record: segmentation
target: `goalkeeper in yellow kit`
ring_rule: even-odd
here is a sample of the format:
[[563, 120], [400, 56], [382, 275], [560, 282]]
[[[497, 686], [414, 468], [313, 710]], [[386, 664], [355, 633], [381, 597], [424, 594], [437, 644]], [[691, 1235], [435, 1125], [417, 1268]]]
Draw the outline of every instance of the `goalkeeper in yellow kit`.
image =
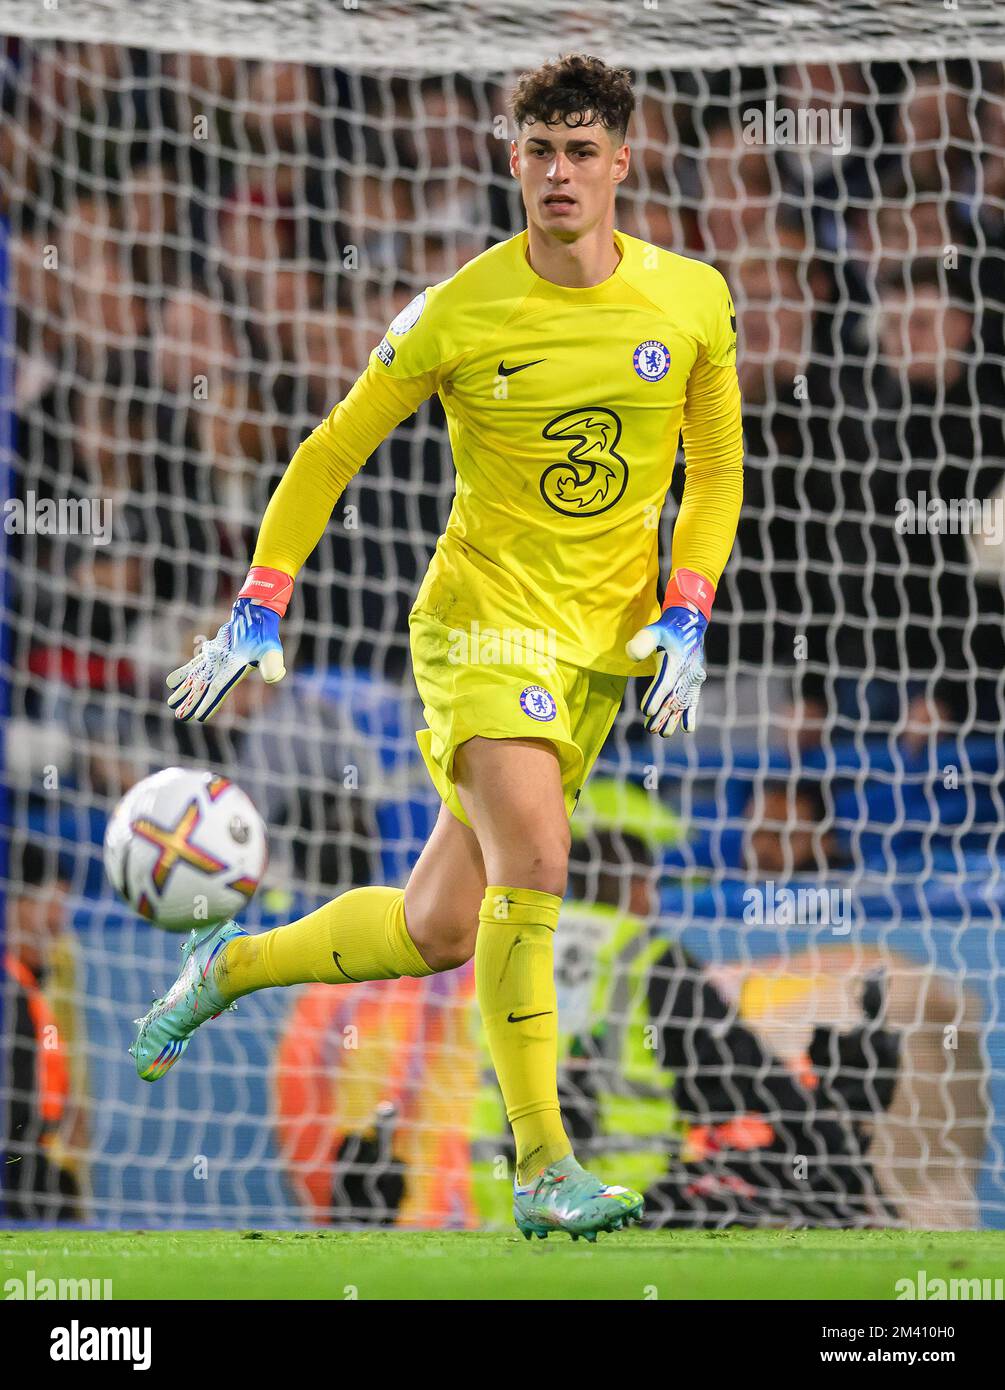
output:
[[[253, 666], [270, 682], [285, 674], [278, 630], [299, 570], [321, 537], [341, 492], [387, 434], [435, 391], [444, 403], [457, 478], [455, 501], [411, 614], [411, 653], [427, 726], [417, 738], [442, 804], [438, 820], [405, 888], [354, 888], [297, 923], [252, 936], [231, 922], [189, 940], [183, 972], [140, 1024], [133, 1050], [141, 1078], [156, 1081], [177, 1061], [197, 1026], [252, 990], [314, 980], [339, 985], [454, 969], [474, 956], [478, 1004], [517, 1148], [514, 1218], [527, 1236], [561, 1230], [590, 1239], [642, 1216], [640, 1194], [602, 1184], [576, 1162], [561, 1121], [557, 1089], [557, 1033], [552, 940], [566, 883], [571, 811], [620, 707], [629, 675], [654, 675], [642, 705], [649, 730], [662, 735], [694, 726], [703, 671], [702, 638], [736, 529], [742, 494], [742, 444], [733, 305], [718, 271], [614, 231], [615, 193], [630, 168], [625, 134], [634, 105], [629, 75], [591, 57], [571, 55], [522, 76], [514, 92], [510, 172], [520, 181], [529, 227], [420, 295], [393, 321], [355, 386], [296, 452], [265, 514], [250, 572], [230, 620], [190, 663], [167, 678], [178, 718], [204, 720]], [[663, 603], [658, 599], [658, 524], [683, 430], [687, 476]]]

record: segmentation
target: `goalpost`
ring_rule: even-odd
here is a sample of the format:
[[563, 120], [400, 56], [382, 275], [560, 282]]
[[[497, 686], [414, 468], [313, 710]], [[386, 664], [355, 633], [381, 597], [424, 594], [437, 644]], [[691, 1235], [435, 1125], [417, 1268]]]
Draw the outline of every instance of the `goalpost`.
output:
[[[0, 472], [6, 477], [1, 672], [9, 865], [1, 884], [7, 908], [0, 1041], [6, 1212], [124, 1226], [357, 1222], [473, 1226], [505, 1221], [512, 1155], [479, 1035], [470, 968], [426, 981], [264, 992], [198, 1035], [182, 1066], [156, 1087], [138, 1082], [127, 1053], [134, 1018], [174, 974], [177, 943], [118, 906], [100, 872], [103, 824], [121, 794], [148, 771], [183, 763], [225, 771], [252, 796], [270, 826], [271, 870], [247, 920], [257, 929], [289, 920], [355, 883], [404, 881], [437, 810], [413, 737], [422, 720], [408, 669], [406, 616], [454, 493], [443, 412], [429, 402], [381, 447], [340, 501], [285, 622], [288, 679], [274, 691], [248, 680], [209, 726], [177, 726], [164, 706], [163, 676], [226, 617], [271, 490], [300, 439], [349, 387], [390, 320], [416, 294], [523, 224], [508, 168], [507, 85], [520, 70], [571, 50], [632, 67], [638, 96], [631, 176], [618, 197], [622, 231], [720, 266], [736, 300], [747, 441], [747, 506], [709, 632], [702, 730], [692, 739], [648, 740], [630, 695], [575, 819], [575, 885], [586, 897], [622, 882], [620, 906], [569, 901], [555, 947], [566, 1047], [562, 1086], [580, 1156], [608, 1176], [645, 1183], [665, 1221], [1005, 1227], [1005, 1000], [1002, 688], [996, 631], [1004, 626], [1005, 17], [995, 4], [517, 1], [491, 12], [467, 0], [204, 0], [6, 0], [0, 86], [0, 205], [5, 229], [0, 386]], [[649, 856], [660, 871], [650, 929], [626, 913]], [[29, 1195], [44, 1157], [77, 1192]], [[679, 460], [660, 535], [664, 577], [683, 470]], [[38, 1078], [48, 1051], [62, 1066], [42, 1117]], [[45, 1018], [27, 1007], [45, 961]], [[614, 952], [607, 930], [616, 911], [626, 945]]]

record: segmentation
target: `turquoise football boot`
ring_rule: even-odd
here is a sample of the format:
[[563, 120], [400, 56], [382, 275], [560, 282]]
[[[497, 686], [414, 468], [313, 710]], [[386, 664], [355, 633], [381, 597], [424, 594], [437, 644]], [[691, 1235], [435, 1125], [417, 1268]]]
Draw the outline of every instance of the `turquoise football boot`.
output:
[[618, 1186], [607, 1186], [584, 1169], [571, 1153], [551, 1165], [531, 1184], [525, 1187], [514, 1186], [514, 1221], [528, 1240], [535, 1233], [542, 1239], [553, 1231], [565, 1231], [576, 1241], [581, 1236], [595, 1243], [598, 1231], [612, 1231], [641, 1220], [644, 1202], [640, 1193]]
[[147, 1015], [135, 1021], [138, 1026], [137, 1038], [129, 1051], [134, 1056], [137, 1072], [141, 1079], [151, 1082], [161, 1079], [182, 1056], [196, 1028], [228, 1009], [236, 1009], [236, 1004], [227, 1004], [216, 991], [213, 981], [213, 966], [219, 952], [228, 941], [248, 934], [234, 922], [227, 921], [200, 935], [199, 930], [193, 930], [182, 947], [184, 953], [182, 970], [165, 994], [155, 1001]]

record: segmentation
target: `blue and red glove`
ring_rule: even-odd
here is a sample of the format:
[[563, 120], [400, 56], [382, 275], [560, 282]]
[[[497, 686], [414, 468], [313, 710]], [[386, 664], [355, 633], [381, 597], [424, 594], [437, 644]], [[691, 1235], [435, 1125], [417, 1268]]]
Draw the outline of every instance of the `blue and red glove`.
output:
[[703, 663], [703, 641], [715, 595], [715, 588], [706, 578], [692, 571], [682, 569], [673, 573], [667, 587], [661, 617], [635, 634], [626, 645], [627, 656], [640, 662], [656, 651], [662, 652], [659, 667], [640, 705], [647, 731], [667, 737], [681, 724], [686, 732], [693, 733], [697, 727], [698, 700], [706, 675]]
[[293, 590], [293, 579], [283, 572], [259, 566], [251, 568], [228, 620], [212, 640], [204, 642], [194, 658], [168, 675], [166, 682], [171, 692], [167, 702], [179, 720], [204, 722], [211, 716], [230, 691], [254, 668], [258, 668], [267, 683], [276, 683], [286, 674], [279, 630], [279, 619], [284, 616]]

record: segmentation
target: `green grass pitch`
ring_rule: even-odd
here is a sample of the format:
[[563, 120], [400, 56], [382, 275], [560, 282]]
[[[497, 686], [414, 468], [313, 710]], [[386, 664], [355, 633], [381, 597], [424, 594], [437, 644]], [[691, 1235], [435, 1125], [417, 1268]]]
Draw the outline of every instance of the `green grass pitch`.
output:
[[727, 1299], [894, 1299], [896, 1282], [925, 1270], [928, 1280], [1005, 1277], [1005, 1232], [811, 1231], [631, 1232], [600, 1237], [596, 1246], [559, 1236], [527, 1242], [516, 1233], [207, 1231], [93, 1233], [76, 1231], [0, 1231], [0, 1299], [6, 1280], [34, 1278], [111, 1279], [113, 1299], [232, 1298], [303, 1299], [620, 1299], [624, 1300]]

